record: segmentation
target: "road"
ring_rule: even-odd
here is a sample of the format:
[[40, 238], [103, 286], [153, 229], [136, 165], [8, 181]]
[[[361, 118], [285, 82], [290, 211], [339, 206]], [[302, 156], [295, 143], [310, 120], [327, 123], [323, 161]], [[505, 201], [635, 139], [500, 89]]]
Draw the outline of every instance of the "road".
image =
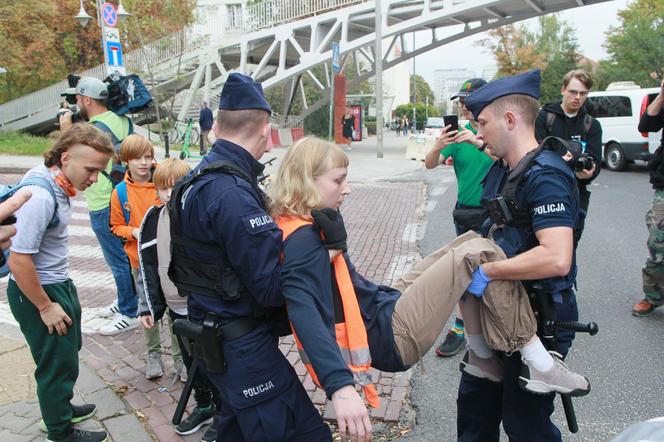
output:
[[[594, 320], [599, 324], [600, 332], [597, 336], [578, 335], [568, 361], [573, 368], [591, 379], [592, 390], [589, 396], [575, 400], [580, 431], [572, 436], [567, 430], [558, 398], [555, 420], [563, 431], [565, 441], [606, 441], [632, 423], [664, 414], [662, 410], [664, 343], [664, 311], [657, 311], [647, 318], [635, 318], [630, 314], [632, 305], [641, 298], [641, 270], [647, 251], [645, 245], [647, 233], [644, 223], [644, 215], [653, 194], [644, 165], [632, 165], [628, 171], [615, 173], [604, 169], [592, 185], [592, 195], [586, 230], [579, 246], [577, 258], [579, 266], [578, 299], [582, 321]], [[456, 439], [456, 392], [460, 375], [458, 369], [461, 353], [452, 359], [440, 359], [431, 351], [424, 359], [424, 370], [417, 369], [412, 379], [410, 400], [417, 413], [417, 420], [413, 431], [403, 439], [417, 441], [451, 441]], [[431, 252], [454, 237], [451, 214], [455, 199], [456, 185], [447, 183], [448, 175], [442, 170], [415, 173], [410, 178], [424, 180], [427, 184], [428, 201], [425, 224], [419, 244], [423, 255]]]

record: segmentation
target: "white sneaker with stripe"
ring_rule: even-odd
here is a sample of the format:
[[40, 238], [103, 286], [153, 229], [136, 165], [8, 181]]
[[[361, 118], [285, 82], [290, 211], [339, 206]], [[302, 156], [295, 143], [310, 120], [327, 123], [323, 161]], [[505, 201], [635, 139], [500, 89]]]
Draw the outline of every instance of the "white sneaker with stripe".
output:
[[132, 318], [124, 315], [118, 312], [113, 318], [110, 323], [103, 326], [99, 329], [98, 333], [105, 336], [111, 336], [122, 332], [128, 330], [135, 328], [140, 324], [140, 320], [137, 318]]

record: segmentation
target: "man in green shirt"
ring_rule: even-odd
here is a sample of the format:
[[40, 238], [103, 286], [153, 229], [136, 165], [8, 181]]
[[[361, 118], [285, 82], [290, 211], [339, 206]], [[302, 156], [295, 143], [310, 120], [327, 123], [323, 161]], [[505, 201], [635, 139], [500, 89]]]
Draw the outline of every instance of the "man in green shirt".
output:
[[[453, 157], [453, 165], [457, 181], [457, 201], [453, 214], [453, 219], [457, 236], [471, 230], [479, 230], [486, 216], [485, 209], [479, 204], [482, 191], [482, 181], [493, 161], [484, 148], [483, 142], [476, 138], [476, 123], [472, 115], [465, 107], [465, 98], [473, 92], [486, 84], [486, 81], [480, 78], [473, 78], [463, 83], [459, 92], [450, 99], [457, 99], [463, 115], [469, 121], [460, 131], [450, 130], [449, 126], [445, 126], [443, 134], [436, 141], [435, 145], [427, 154], [425, 158], [425, 165], [427, 169], [433, 169], [449, 157]], [[457, 307], [457, 315], [454, 326], [448, 333], [444, 341], [436, 350], [437, 355], [444, 357], [449, 357], [458, 353], [463, 347], [465, 341], [464, 325], [460, 310]]]
[[[112, 158], [99, 179], [84, 192], [89, 211], [91, 226], [99, 242], [105, 259], [112, 272], [117, 288], [117, 300], [102, 310], [98, 315], [104, 318], [112, 318], [109, 323], [100, 328], [99, 332], [104, 335], [113, 335], [137, 327], [140, 322], [137, 317], [138, 309], [138, 299], [136, 295], [129, 262], [120, 239], [110, 232], [110, 201], [113, 185], [109, 178], [113, 163]], [[77, 104], [82, 118], [109, 135], [118, 153], [120, 142], [133, 131], [133, 126], [128, 117], [118, 115], [107, 109], [106, 102], [109, 94], [105, 83], [98, 79], [90, 77], [82, 77], [77, 84], [76, 89]], [[72, 127], [71, 113], [67, 113], [60, 117], [60, 124], [63, 132]]]

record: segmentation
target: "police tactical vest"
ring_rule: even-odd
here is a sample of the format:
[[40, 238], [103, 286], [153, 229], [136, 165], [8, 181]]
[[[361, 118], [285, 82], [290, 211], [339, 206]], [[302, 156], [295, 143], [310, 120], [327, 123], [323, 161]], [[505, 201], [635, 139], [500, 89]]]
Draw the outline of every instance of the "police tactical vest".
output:
[[[265, 200], [264, 195], [244, 172], [232, 163], [224, 161], [218, 161], [201, 169], [194, 174], [189, 175], [178, 181], [173, 190], [171, 199], [168, 204], [170, 220], [171, 246], [171, 261], [169, 265], [168, 275], [178, 289], [179, 294], [184, 297], [193, 292], [220, 298], [226, 301], [234, 301], [251, 298], [235, 272], [228, 262], [227, 252], [220, 244], [203, 242], [187, 237], [181, 217], [186, 195], [196, 180], [210, 173], [222, 173], [236, 176], [251, 184], [265, 206]], [[216, 259], [199, 259], [191, 255], [187, 250], [214, 253]]]
[[[249, 183], [261, 202], [261, 206], [267, 211], [267, 198], [263, 191], [241, 170], [233, 164], [222, 160], [213, 163], [178, 181], [174, 187], [168, 206], [170, 220], [171, 260], [167, 274], [177, 288], [179, 295], [185, 297], [192, 293], [196, 293], [232, 302], [242, 301], [252, 304], [254, 318], [259, 318], [270, 326], [273, 336], [285, 336], [291, 333], [285, 307], [265, 308], [258, 306], [229, 262], [226, 250], [219, 243], [206, 243], [186, 236], [181, 216], [187, 194], [196, 180], [210, 173], [220, 173], [236, 176]], [[215, 259], [200, 259], [187, 252], [192, 250], [215, 255]]]
[[[493, 237], [509, 258], [531, 249], [539, 244], [532, 228], [532, 207], [526, 207], [523, 187], [531, 174], [543, 169], [551, 168], [570, 178], [574, 178], [573, 172], [569, 166], [561, 160], [559, 152], [555, 152], [549, 149], [548, 144], [553, 137], [547, 137], [538, 148], [530, 152], [510, 171], [501, 160], [497, 160], [491, 167], [483, 182], [485, 193], [482, 199], [482, 205], [488, 208], [489, 202], [501, 197], [505, 202], [511, 214], [511, 219], [507, 222], [500, 222], [489, 208], [490, 216], [482, 230], [483, 236], [487, 237], [490, 230], [493, 230]], [[576, 274], [575, 263], [567, 277], [547, 279], [547, 289], [551, 291], [559, 291], [571, 287], [574, 282]], [[570, 185], [570, 192], [572, 196], [572, 203], [577, 209], [577, 218], [574, 231], [575, 245], [580, 235], [578, 229], [585, 215], [580, 207], [578, 189], [576, 185]]]

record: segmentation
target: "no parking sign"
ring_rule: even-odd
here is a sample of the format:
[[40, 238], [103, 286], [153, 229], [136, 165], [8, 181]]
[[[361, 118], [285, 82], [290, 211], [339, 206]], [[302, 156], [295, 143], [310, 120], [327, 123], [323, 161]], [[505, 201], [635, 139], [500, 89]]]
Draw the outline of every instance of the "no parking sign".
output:
[[118, 20], [118, 16], [115, 7], [112, 3], [106, 2], [102, 6], [102, 18], [106, 26], [113, 27], [117, 26]]

